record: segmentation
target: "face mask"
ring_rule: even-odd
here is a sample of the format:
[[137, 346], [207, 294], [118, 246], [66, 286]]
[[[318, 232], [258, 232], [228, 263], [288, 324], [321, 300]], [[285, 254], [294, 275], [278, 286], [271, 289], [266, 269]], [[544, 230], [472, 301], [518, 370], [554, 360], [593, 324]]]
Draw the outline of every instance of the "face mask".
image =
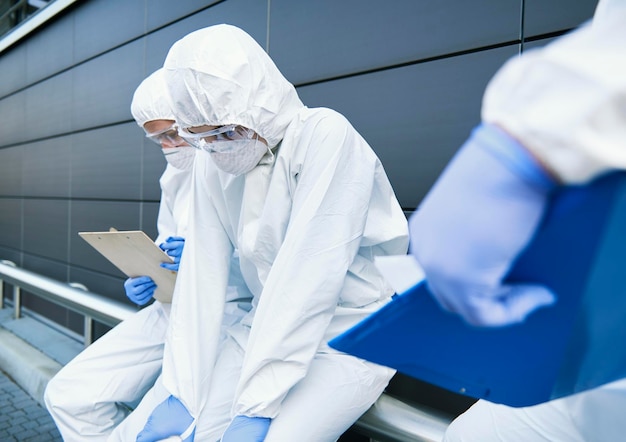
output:
[[190, 170], [192, 167], [196, 149], [190, 146], [180, 146], [178, 147], [166, 148], [162, 149], [163, 152], [168, 163], [174, 167], [181, 170]]
[[264, 143], [257, 139], [245, 139], [241, 140], [213, 141], [209, 146], [217, 151], [210, 151], [211, 157], [217, 167], [226, 172], [238, 176], [247, 173], [255, 167], [269, 150]]

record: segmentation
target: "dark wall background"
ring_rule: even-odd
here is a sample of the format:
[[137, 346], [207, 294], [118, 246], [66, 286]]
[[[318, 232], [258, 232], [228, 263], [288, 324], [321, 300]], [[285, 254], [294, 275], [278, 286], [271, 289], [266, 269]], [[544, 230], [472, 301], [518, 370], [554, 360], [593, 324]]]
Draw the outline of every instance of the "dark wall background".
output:
[[[171, 44], [189, 32], [213, 24], [230, 23], [243, 28], [265, 47], [288, 79], [297, 86], [305, 105], [331, 107], [343, 113], [370, 143], [383, 162], [400, 201], [407, 212], [415, 208], [447, 162], [479, 120], [480, 99], [487, 82], [504, 61], [526, 49], [542, 45], [592, 17], [597, 0], [389, 0], [385, 2], [356, 0], [177, 0], [83, 0], [0, 54], [0, 259], [10, 259], [18, 265], [59, 280], [84, 283], [90, 290], [124, 302], [123, 275], [76, 235], [81, 230], [142, 229], [155, 238], [159, 191], [158, 179], [166, 164], [161, 151], [145, 138], [132, 119], [129, 108], [134, 88], [150, 73], [160, 67]], [[81, 332], [83, 320], [63, 309], [26, 295], [25, 305], [66, 327]]]

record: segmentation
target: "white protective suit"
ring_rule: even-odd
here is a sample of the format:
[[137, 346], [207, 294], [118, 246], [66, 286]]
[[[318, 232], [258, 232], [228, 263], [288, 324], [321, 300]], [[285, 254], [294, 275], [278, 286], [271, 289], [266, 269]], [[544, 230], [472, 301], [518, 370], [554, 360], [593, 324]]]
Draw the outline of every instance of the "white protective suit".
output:
[[[565, 183], [581, 183], [612, 169], [626, 169], [626, 2], [599, 2], [594, 21], [542, 49], [530, 51], [521, 57], [508, 62], [489, 84], [483, 103], [483, 119], [501, 126], [513, 135]], [[445, 441], [499, 441], [516, 442], [537, 441], [598, 442], [623, 440], [626, 428], [623, 412], [626, 408], [626, 380], [620, 380], [595, 389], [531, 407], [514, 408], [481, 400], [453, 422], [446, 433]]]
[[482, 118], [484, 122], [497, 124], [517, 139], [550, 170], [566, 184], [585, 182], [610, 169], [626, 169], [624, 93], [626, 93], [626, 58], [624, 49], [626, 45], [626, 1], [599, 2], [598, 18], [543, 48], [528, 51], [506, 63], [489, 83], [483, 99]]
[[[384, 305], [394, 293], [372, 264], [375, 255], [406, 254], [408, 243], [407, 222], [381, 164], [374, 152], [343, 116], [329, 109], [307, 109], [300, 101], [293, 86], [282, 76], [264, 50], [246, 33], [226, 24], [195, 31], [172, 46], [165, 63], [168, 87], [180, 127], [237, 124], [251, 129], [265, 139], [271, 149], [251, 172], [236, 177], [218, 169], [206, 151], [198, 151], [194, 171], [193, 199], [187, 239], [174, 298], [165, 351], [162, 379], [119, 429], [118, 440], [130, 440], [144, 427], [147, 417], [170, 393], [181, 400], [197, 422], [195, 441], [217, 441], [234, 415], [272, 417], [266, 441], [335, 441], [380, 395], [395, 371], [331, 350], [326, 342]], [[226, 349], [218, 352], [219, 326], [229, 268], [228, 256], [238, 247], [242, 274], [254, 297], [252, 309], [240, 323], [230, 328]]]
[[[113, 430], [139, 402], [161, 373], [165, 335], [169, 321], [170, 304], [165, 304], [155, 301], [115, 327], [87, 348], [60, 370], [48, 384], [45, 394], [46, 405], [66, 442], [93, 441], [105, 441]], [[191, 180], [191, 170], [180, 170], [168, 165], [160, 180], [162, 192], [157, 223], [159, 235], [155, 242], [159, 244], [170, 236], [186, 236]], [[165, 95], [163, 73], [158, 71], [145, 79], [138, 88], [133, 99], [132, 113], [141, 128], [147, 121], [163, 119], [175, 120]], [[238, 322], [246, 311], [238, 308], [246, 306], [245, 301], [229, 303], [228, 314], [225, 323]], [[230, 286], [227, 298], [232, 301], [239, 297], [237, 289]]]

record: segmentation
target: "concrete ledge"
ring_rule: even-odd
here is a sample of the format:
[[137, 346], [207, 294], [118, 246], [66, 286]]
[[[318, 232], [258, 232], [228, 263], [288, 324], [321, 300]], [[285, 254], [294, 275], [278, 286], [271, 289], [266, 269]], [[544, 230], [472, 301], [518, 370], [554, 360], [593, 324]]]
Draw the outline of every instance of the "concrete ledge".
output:
[[43, 396], [47, 383], [61, 368], [61, 364], [55, 361], [23, 340], [7, 330], [0, 328], [0, 369], [10, 377], [23, 389], [41, 405], [45, 407]]

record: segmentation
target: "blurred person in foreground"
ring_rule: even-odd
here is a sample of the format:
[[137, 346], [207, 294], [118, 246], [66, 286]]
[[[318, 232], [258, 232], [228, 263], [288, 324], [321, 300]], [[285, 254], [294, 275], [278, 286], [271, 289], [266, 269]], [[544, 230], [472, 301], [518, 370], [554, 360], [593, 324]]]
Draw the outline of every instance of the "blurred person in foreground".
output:
[[[512, 264], [531, 239], [540, 222], [552, 191], [560, 185], [584, 184], [606, 172], [626, 169], [626, 1], [600, 1], [594, 20], [543, 48], [529, 51], [505, 64], [488, 85], [483, 101], [482, 121], [446, 168], [410, 221], [411, 251], [424, 269], [430, 290], [443, 308], [460, 315], [469, 323], [478, 326], [504, 326], [521, 322], [535, 310], [555, 303], [555, 295], [543, 286], [501, 283]], [[626, 405], [626, 381], [620, 380], [596, 389], [531, 407], [513, 408], [481, 400], [453, 422], [446, 433], [446, 441], [522, 441], [535, 440], [600, 441], [621, 439], [626, 427], [621, 415]]]

